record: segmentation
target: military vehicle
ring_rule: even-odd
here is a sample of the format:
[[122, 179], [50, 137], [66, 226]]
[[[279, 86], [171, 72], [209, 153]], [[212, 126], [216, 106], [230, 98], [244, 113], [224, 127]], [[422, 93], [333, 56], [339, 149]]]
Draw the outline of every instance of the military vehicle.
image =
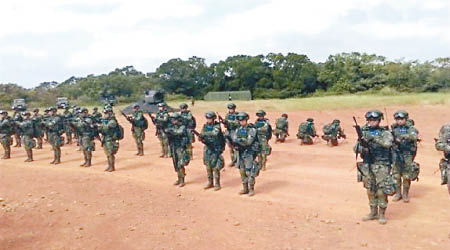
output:
[[[136, 102], [136, 103], [140, 105], [140, 109], [144, 112], [149, 113], [156, 113], [158, 110], [158, 104], [164, 102], [164, 91], [160, 90], [147, 90], [146, 92], [145, 90], [144, 98]], [[127, 115], [132, 113], [133, 111], [133, 106], [134, 104], [127, 106], [122, 110]], [[172, 112], [179, 111], [179, 109], [171, 108], [173, 107], [168, 107], [169, 112]]]
[[12, 109], [15, 110], [21, 111], [25, 111], [27, 107], [24, 99], [14, 99], [13, 102]]
[[67, 98], [65, 97], [58, 97], [56, 103], [57, 108], [60, 109], [66, 109], [64, 108], [69, 107], [69, 103]]

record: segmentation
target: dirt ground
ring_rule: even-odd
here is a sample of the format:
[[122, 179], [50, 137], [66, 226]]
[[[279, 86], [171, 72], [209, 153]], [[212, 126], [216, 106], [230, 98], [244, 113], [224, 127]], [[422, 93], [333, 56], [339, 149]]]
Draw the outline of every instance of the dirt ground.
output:
[[[160, 147], [152, 126], [147, 131], [144, 157], [135, 156], [136, 150], [127, 122], [120, 116], [119, 121], [126, 129], [126, 138], [121, 142], [116, 164], [117, 172], [105, 173], [106, 158], [98, 143], [91, 168], [80, 168], [82, 155], [74, 145], [63, 146], [62, 164], [54, 166], [48, 163], [53, 159], [50, 146], [46, 143], [43, 150], [35, 150], [35, 162], [24, 164], [25, 156], [24, 148], [13, 148], [11, 160], [0, 160], [0, 249], [428, 249], [450, 249], [450, 198], [445, 186], [440, 186], [440, 174], [435, 172], [442, 154], [434, 150], [434, 140], [441, 125], [448, 122], [448, 106], [411, 106], [406, 108], [415, 120], [423, 140], [419, 147], [417, 160], [421, 165], [420, 181], [412, 184], [410, 203], [390, 202], [387, 211], [388, 224], [380, 225], [376, 221], [362, 222], [361, 218], [368, 212], [368, 201], [361, 183], [356, 183], [355, 156], [351, 151], [357, 136], [352, 126], [352, 116], [356, 115], [362, 125], [365, 109], [333, 111], [306, 111], [289, 113], [290, 137], [285, 144], [272, 144], [273, 152], [268, 161], [268, 169], [260, 174], [256, 181], [256, 195], [252, 197], [238, 195], [241, 185], [237, 169], [226, 167], [222, 172], [222, 191], [202, 190], [206, 180], [206, 172], [202, 162], [202, 144], [195, 142], [194, 159], [187, 168], [187, 184], [183, 189], [172, 185], [176, 177], [171, 160], [159, 158]], [[300, 146], [295, 137], [298, 124], [308, 117], [314, 117], [320, 133], [323, 124], [339, 117], [348, 136], [339, 147], [331, 148], [319, 141], [313, 146]], [[280, 114], [269, 112], [268, 116], [273, 123]], [[389, 121], [393, 123], [392, 114], [398, 107], [389, 107]], [[203, 115], [197, 112], [198, 127], [204, 122]], [[227, 149], [224, 154], [227, 164], [230, 156]]]

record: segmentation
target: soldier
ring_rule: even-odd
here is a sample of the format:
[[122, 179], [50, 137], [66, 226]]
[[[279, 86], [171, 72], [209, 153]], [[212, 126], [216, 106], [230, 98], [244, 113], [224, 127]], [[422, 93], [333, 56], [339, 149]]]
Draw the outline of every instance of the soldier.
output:
[[257, 130], [259, 143], [261, 147], [261, 150], [258, 155], [258, 162], [260, 167], [263, 171], [266, 170], [266, 164], [268, 155], [270, 155], [272, 150], [271, 145], [270, 147], [269, 142], [272, 136], [272, 128], [270, 124], [268, 119], [265, 118], [266, 113], [262, 110], [260, 110], [256, 112], [256, 116], [258, 117], [254, 125], [256, 125], [255, 126]]
[[[222, 154], [225, 148], [225, 138], [223, 134], [219, 123], [215, 121], [217, 115], [213, 112], [207, 112], [205, 115], [206, 119], [206, 123], [204, 125], [200, 134], [198, 134], [200, 141], [205, 144], [203, 161], [205, 166], [206, 166], [208, 182], [204, 189], [208, 189], [214, 186], [214, 190], [217, 191], [221, 189], [220, 180], [220, 171], [224, 166], [224, 160]], [[213, 176], [215, 181], [213, 183]]]
[[237, 164], [240, 172], [243, 188], [238, 194], [247, 194], [250, 196], [254, 196], [254, 191], [255, 179], [258, 175], [260, 169], [258, 164], [255, 160], [259, 152], [260, 148], [258, 141], [256, 128], [248, 124], [249, 117], [247, 113], [241, 112], [236, 117], [240, 124], [240, 125], [233, 133], [231, 137], [233, 145], [236, 149], [238, 159], [237, 160]]
[[281, 117], [276, 120], [276, 129], [274, 130], [274, 134], [276, 137], [276, 139], [275, 143], [281, 142], [281, 143], [285, 142], [286, 137], [289, 136], [289, 131], [288, 116], [285, 112]]
[[236, 104], [232, 103], [227, 104], [228, 112], [224, 119], [222, 119], [219, 115], [219, 121], [224, 124], [225, 128], [226, 128], [225, 137], [230, 150], [230, 154], [231, 162], [228, 167], [231, 167], [236, 166], [237, 158], [234, 147], [232, 146], [231, 135], [239, 126], [239, 123], [236, 117], [238, 113], [236, 111]]
[[112, 109], [106, 109], [102, 112], [104, 113], [104, 118], [100, 120], [99, 130], [102, 135], [102, 140], [103, 148], [108, 160], [108, 168], [104, 171], [110, 172], [115, 171], [115, 155], [119, 148], [119, 140], [123, 138], [123, 130], [121, 130], [116, 119], [113, 115]]
[[10, 159], [10, 156], [12, 140], [11, 136], [13, 129], [13, 125], [11, 120], [9, 116], [8, 117], [8, 112], [4, 110], [0, 110], [1, 119], [0, 120], [0, 142], [2, 145], [4, 150], [4, 154], [2, 158], [3, 159]]
[[49, 164], [59, 164], [61, 161], [61, 147], [63, 144], [63, 138], [60, 136], [64, 133], [63, 127], [63, 123], [61, 117], [57, 114], [57, 110], [55, 107], [51, 107], [50, 110], [50, 115], [48, 119], [46, 120], [45, 125], [48, 130], [48, 138], [49, 142], [52, 146], [52, 150], [54, 151], [54, 160]]
[[125, 117], [132, 125], [132, 126], [131, 130], [137, 146], [138, 151], [136, 155], [140, 156], [144, 156], [144, 151], [143, 142], [145, 139], [145, 131], [148, 127], [148, 122], [140, 108], [139, 104], [134, 104], [133, 106], [134, 112], [132, 116], [127, 116], [123, 113], [122, 113]]
[[31, 118], [31, 113], [28, 111], [26, 111], [22, 114], [24, 118], [22, 122], [16, 122], [16, 126], [22, 131], [22, 139], [25, 150], [27, 154], [27, 158], [24, 162], [32, 162], [33, 160], [33, 154], [32, 150], [36, 145], [36, 143], [34, 139], [35, 132], [34, 131], [35, 126], [32, 119]]
[[[394, 140], [393, 149], [393, 168], [392, 172], [393, 176], [396, 180], [397, 184], [396, 194], [394, 196], [393, 201], [398, 201], [402, 198], [405, 203], [409, 202], [409, 192], [411, 181], [418, 180], [419, 169], [419, 165], [414, 161], [417, 151], [418, 131], [411, 123], [407, 124], [408, 116], [408, 112], [401, 110], [394, 113], [394, 118], [396, 122], [391, 127]], [[403, 194], [402, 191], [402, 183], [403, 185]]]
[[188, 131], [189, 143], [187, 146], [187, 151], [189, 155], [191, 160], [193, 159], [192, 143], [196, 142], [195, 141], [195, 138], [192, 131], [195, 130], [196, 126], [196, 122], [195, 118], [192, 114], [188, 109], [188, 105], [184, 103], [183, 102], [180, 106], [181, 112], [180, 110], [180, 114], [182, 118], [182, 124], [185, 125]]
[[87, 108], [82, 108], [81, 111], [80, 118], [75, 125], [75, 126], [79, 132], [81, 149], [82, 149], [84, 157], [84, 163], [79, 166], [83, 167], [90, 167], [92, 159], [92, 152], [94, 148], [94, 138], [96, 135], [96, 130], [94, 120], [89, 116]]
[[160, 142], [161, 148], [161, 153], [160, 157], [162, 158], [166, 158], [171, 156], [171, 154], [169, 150], [169, 145], [167, 136], [164, 130], [166, 129], [170, 121], [169, 120], [169, 115], [165, 103], [159, 103], [158, 106], [158, 111], [155, 118], [155, 122], [157, 131], [158, 138]]
[[345, 139], [346, 137], [342, 128], [340, 125], [340, 120], [338, 119], [334, 119], [332, 123], [328, 124], [327, 124], [323, 127], [323, 131], [324, 135], [322, 135], [322, 139], [326, 141], [328, 146], [337, 146], [338, 144], [338, 139], [343, 138]]
[[39, 114], [39, 109], [37, 108], [33, 110], [33, 114], [34, 113], [32, 118], [34, 126], [35, 136], [35, 137], [37, 141], [37, 145], [36, 149], [42, 149], [43, 140], [42, 137], [43, 137], [45, 128], [44, 129], [43, 123], [43, 119], [42, 115]]
[[50, 118], [50, 113], [49, 115], [50, 109], [48, 106], [44, 111], [44, 113], [42, 117], [43, 127], [45, 137], [44, 138], [44, 139], [47, 143], [49, 138], [48, 135], [48, 129], [45, 125], [49, 118]]
[[357, 154], [360, 153], [364, 163], [358, 164], [358, 170], [361, 174], [364, 186], [367, 190], [368, 200], [369, 198], [370, 213], [362, 219], [364, 221], [378, 219], [380, 224], [386, 224], [385, 212], [388, 204], [388, 195], [395, 193], [396, 186], [394, 180], [390, 174], [391, 160], [391, 149], [393, 142], [393, 136], [389, 131], [379, 125], [384, 114], [377, 110], [372, 110], [364, 114], [368, 124], [360, 130], [359, 126], [355, 126], [360, 137], [354, 149]]
[[303, 145], [309, 145], [313, 144], [313, 137], [318, 137], [315, 129], [314, 122], [313, 118], [308, 118], [307, 121], [300, 124], [297, 136], [298, 139], [300, 139], [300, 144]]
[[18, 122], [22, 122], [23, 121], [23, 117], [21, 115], [20, 111], [17, 109], [16, 109], [13, 115], [13, 119], [14, 123], [13, 122], [14, 130], [14, 137], [16, 141], [16, 145], [13, 146], [16, 147], [21, 147], [21, 139], [23, 131], [22, 132], [21, 128], [16, 125]]
[[172, 156], [174, 168], [178, 175], [178, 180], [173, 185], [179, 185], [179, 187], [183, 187], [185, 184], [185, 177], [186, 175], [185, 168], [189, 163], [190, 159], [189, 155], [187, 151], [187, 145], [189, 144], [189, 140], [187, 128], [181, 122], [181, 115], [177, 113], [172, 113], [170, 117], [172, 122], [172, 126], [165, 128], [165, 132], [168, 138], [170, 149]]
[[438, 151], [443, 151], [445, 157], [441, 159], [439, 165], [440, 170], [441, 174], [441, 185], [443, 185], [447, 184], [449, 195], [450, 193], [450, 168], [449, 170], [450, 162], [450, 124], [446, 124], [441, 127], [441, 128], [439, 132], [439, 138], [434, 140], [436, 140], [435, 146]]
[[67, 139], [67, 144], [72, 144], [72, 128], [71, 124], [73, 117], [73, 115], [71, 111], [70, 113], [69, 106], [66, 106], [62, 116], [64, 121], [64, 129]]
[[94, 107], [93, 110], [93, 112], [91, 116], [94, 121], [94, 123], [99, 123], [102, 118], [102, 114], [98, 111], [98, 107]]

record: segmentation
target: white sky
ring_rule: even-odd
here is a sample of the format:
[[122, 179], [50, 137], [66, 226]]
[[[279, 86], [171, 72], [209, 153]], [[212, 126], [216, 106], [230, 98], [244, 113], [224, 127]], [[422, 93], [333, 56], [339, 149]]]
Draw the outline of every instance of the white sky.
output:
[[450, 0], [247, 0], [164, 0], [15, 0], [0, 2], [0, 83], [15, 83], [27, 87], [33, 87], [44, 81], [63, 81], [72, 76], [107, 73], [119, 67], [132, 65], [142, 72], [152, 72], [162, 63], [172, 58], [186, 59], [195, 56], [206, 58], [208, 63], [216, 62], [238, 54], [256, 55], [260, 54], [293, 52], [307, 55], [313, 61], [325, 61], [330, 54], [355, 51], [380, 54], [392, 59], [419, 60], [423, 61], [450, 56]]

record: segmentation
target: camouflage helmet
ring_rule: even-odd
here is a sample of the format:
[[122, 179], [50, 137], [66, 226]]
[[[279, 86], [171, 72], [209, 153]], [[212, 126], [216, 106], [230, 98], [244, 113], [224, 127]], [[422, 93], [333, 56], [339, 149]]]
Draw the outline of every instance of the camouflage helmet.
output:
[[82, 113], [88, 112], [88, 109], [87, 108], [83, 108], [80, 110], [81, 112]]
[[112, 113], [112, 109], [108, 108], [104, 109], [103, 112], [104, 114], [108, 113]]
[[93, 110], [96, 111], [98, 110], [98, 107], [94, 107]]
[[57, 108], [52, 106], [53, 107], [49, 107], [49, 111], [57, 111]]
[[30, 111], [26, 111], [22, 112], [22, 115], [24, 116], [31, 115]]
[[35, 112], [39, 112], [39, 110], [40, 109], [36, 108], [32, 111]]
[[284, 113], [280, 116], [287, 118], [288, 118], [288, 114]]
[[229, 103], [227, 106], [228, 109], [236, 109], [236, 105], [233, 103]]
[[185, 103], [181, 103], [183, 104], [180, 104], [179, 108], [180, 106], [180, 109], [187, 109], [188, 107], [189, 106]]
[[395, 119], [408, 119], [409, 117], [409, 116], [408, 112], [407, 112], [403, 110], [399, 110], [395, 112], [394, 115], [393, 115]]
[[210, 111], [205, 113], [205, 117], [208, 119], [216, 119], [216, 114], [214, 112]]
[[137, 108], [135, 107], [140, 108], [140, 105], [138, 103], [134, 103], [133, 106], [133, 108]]
[[241, 121], [244, 120], [248, 120], [249, 118], [248, 114], [245, 112], [241, 112], [239, 113], [238, 113], [237, 117], [236, 115], [237, 120]]
[[371, 110], [369, 111], [365, 114], [366, 121], [367, 120], [372, 119], [376, 120], [380, 120], [383, 119], [383, 113], [381, 111], [377, 110]]
[[165, 107], [166, 105], [166, 103], [162, 102], [160, 104], [159, 102], [157, 106], [160, 107]]
[[5, 110], [0, 110], [0, 114], [7, 114], [9, 113]]
[[310, 122], [314, 122], [314, 119], [312, 118], [308, 118], [307, 121]]
[[333, 123], [340, 123], [340, 120], [339, 119], [335, 119], [334, 118]]
[[260, 117], [264, 117], [266, 114], [267, 113], [263, 110], [259, 110], [256, 112], [256, 116]]

